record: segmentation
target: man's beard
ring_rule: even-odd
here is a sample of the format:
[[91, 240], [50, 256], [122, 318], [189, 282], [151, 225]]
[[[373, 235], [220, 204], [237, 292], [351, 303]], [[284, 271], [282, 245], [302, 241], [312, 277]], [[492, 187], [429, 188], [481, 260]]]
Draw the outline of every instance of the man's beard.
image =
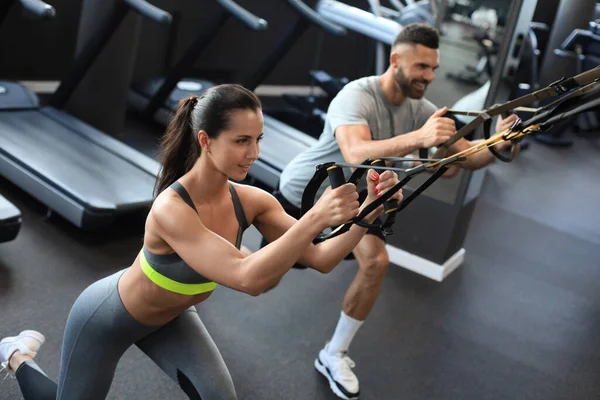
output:
[[[424, 79], [416, 80], [410, 80], [403, 74], [401, 69], [398, 69], [397, 73], [394, 75], [396, 82], [406, 97], [414, 99], [419, 99], [423, 97], [427, 87], [430, 82]], [[415, 83], [420, 83], [424, 84], [424, 88], [422, 91], [414, 86]]]

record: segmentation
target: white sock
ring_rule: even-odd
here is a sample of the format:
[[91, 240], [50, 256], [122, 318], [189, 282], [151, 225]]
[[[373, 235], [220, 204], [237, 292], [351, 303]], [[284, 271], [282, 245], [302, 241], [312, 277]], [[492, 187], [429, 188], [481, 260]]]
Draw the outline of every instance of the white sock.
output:
[[327, 347], [327, 352], [332, 355], [342, 352], [347, 352], [354, 337], [360, 327], [364, 321], [357, 320], [347, 315], [342, 311], [334, 334]]

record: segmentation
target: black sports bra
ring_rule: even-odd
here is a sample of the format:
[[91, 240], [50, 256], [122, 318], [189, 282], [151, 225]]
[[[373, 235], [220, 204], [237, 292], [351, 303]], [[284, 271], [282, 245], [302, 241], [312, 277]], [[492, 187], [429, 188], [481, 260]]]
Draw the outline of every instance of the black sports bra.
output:
[[[144, 246], [140, 258], [141, 266], [144, 273], [156, 284], [165, 289], [179, 294], [192, 295], [209, 292], [215, 289], [216, 283], [209, 280], [197, 272], [184, 262], [178, 254], [174, 253], [166, 255], [158, 255], [150, 253]], [[239, 226], [236, 242], [236, 248], [240, 249], [243, 233], [248, 227], [247, 220], [241, 203], [233, 184], [229, 183], [229, 188], [232, 198], [234, 209]], [[186, 189], [177, 181], [170, 186], [197, 214], [197, 210]]]

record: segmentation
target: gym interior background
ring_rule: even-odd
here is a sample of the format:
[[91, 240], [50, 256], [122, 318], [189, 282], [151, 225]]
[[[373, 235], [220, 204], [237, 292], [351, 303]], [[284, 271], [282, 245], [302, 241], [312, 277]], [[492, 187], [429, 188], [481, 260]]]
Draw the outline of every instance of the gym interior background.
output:
[[[544, 135], [528, 138], [522, 154], [512, 163], [497, 162], [480, 174], [465, 174], [434, 186], [398, 217], [392, 245], [440, 265], [459, 249], [465, 249], [461, 266], [438, 281], [397, 264], [389, 269], [378, 302], [352, 347], [363, 399], [594, 399], [600, 395], [600, 218], [597, 211], [600, 201], [599, 120], [592, 111]], [[595, 21], [600, 15], [595, 1], [549, 0], [537, 1], [448, 0], [439, 26], [442, 36], [440, 69], [426, 96], [437, 105], [479, 110], [599, 65], [600, 32]], [[0, 192], [19, 213], [19, 231], [0, 248], [0, 338], [26, 327], [41, 330], [48, 340], [37, 361], [54, 379], [58, 374], [63, 326], [72, 303], [86, 285], [131, 263], [142, 243], [144, 213], [119, 217], [113, 225], [98, 231], [82, 230], [14, 181], [1, 168]], [[276, 289], [255, 299], [222, 287], [198, 311], [226, 360], [241, 399], [331, 399], [332, 393], [312, 365], [315, 354], [333, 330], [345, 290], [356, 272], [356, 263], [347, 260], [329, 275], [292, 269]], [[129, 13], [72, 96], [66, 108], [71, 114], [154, 159], [157, 141], [165, 127], [133, 111], [127, 102], [131, 85], [169, 72], [201, 31], [222, 12], [218, 1], [154, 0], [150, 2], [174, 16], [170, 24], [160, 24]], [[101, 4], [99, 0], [49, 0], [57, 14], [46, 21], [30, 17], [16, 4], [0, 22], [0, 79], [19, 81], [34, 90], [46, 104], [92, 32], [83, 29], [103, 21], [90, 21], [91, 10]], [[376, 44], [372, 37], [349, 29], [338, 37], [311, 25], [287, 51], [257, 89], [265, 105], [291, 124], [307, 120], [306, 110], [289, 112], [291, 102], [283, 94], [312, 95], [325, 102], [328, 94], [308, 72], [315, 69], [350, 80], [377, 73]], [[219, 82], [246, 82], [300, 16], [285, 0], [241, 0], [237, 3], [269, 23], [265, 30], [253, 32], [231, 17], [184, 75]], [[184, 393], [134, 347], [121, 359], [109, 398], [184, 399]], [[517, 65], [510, 68], [510, 38], [515, 39], [525, 17], [526, 23]], [[0, 400], [21, 398], [15, 380], [0, 381]], [[369, 1], [346, 0], [341, 3], [365, 12], [374, 12]], [[254, 229], [246, 233], [244, 243], [255, 251], [261, 238]], [[246, 182], [271, 190], [273, 185], [257, 173]], [[394, 19], [400, 18], [392, 2], [380, 1]], [[306, 1], [316, 11], [322, 2]]]

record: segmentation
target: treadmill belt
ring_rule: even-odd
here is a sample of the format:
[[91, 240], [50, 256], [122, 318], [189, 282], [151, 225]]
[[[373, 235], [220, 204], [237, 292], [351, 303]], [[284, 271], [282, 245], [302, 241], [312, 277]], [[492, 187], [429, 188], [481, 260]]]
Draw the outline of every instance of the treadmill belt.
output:
[[297, 155], [305, 150], [317, 142], [317, 140], [267, 115], [264, 115], [264, 136], [261, 145], [260, 154], [259, 158], [263, 160], [280, 171]]
[[264, 119], [264, 134], [260, 150], [259, 158], [251, 167], [249, 175], [274, 188], [279, 180], [279, 177], [284, 167], [296, 156], [317, 142], [317, 139], [307, 135], [279, 121], [268, 115], [263, 115]]

